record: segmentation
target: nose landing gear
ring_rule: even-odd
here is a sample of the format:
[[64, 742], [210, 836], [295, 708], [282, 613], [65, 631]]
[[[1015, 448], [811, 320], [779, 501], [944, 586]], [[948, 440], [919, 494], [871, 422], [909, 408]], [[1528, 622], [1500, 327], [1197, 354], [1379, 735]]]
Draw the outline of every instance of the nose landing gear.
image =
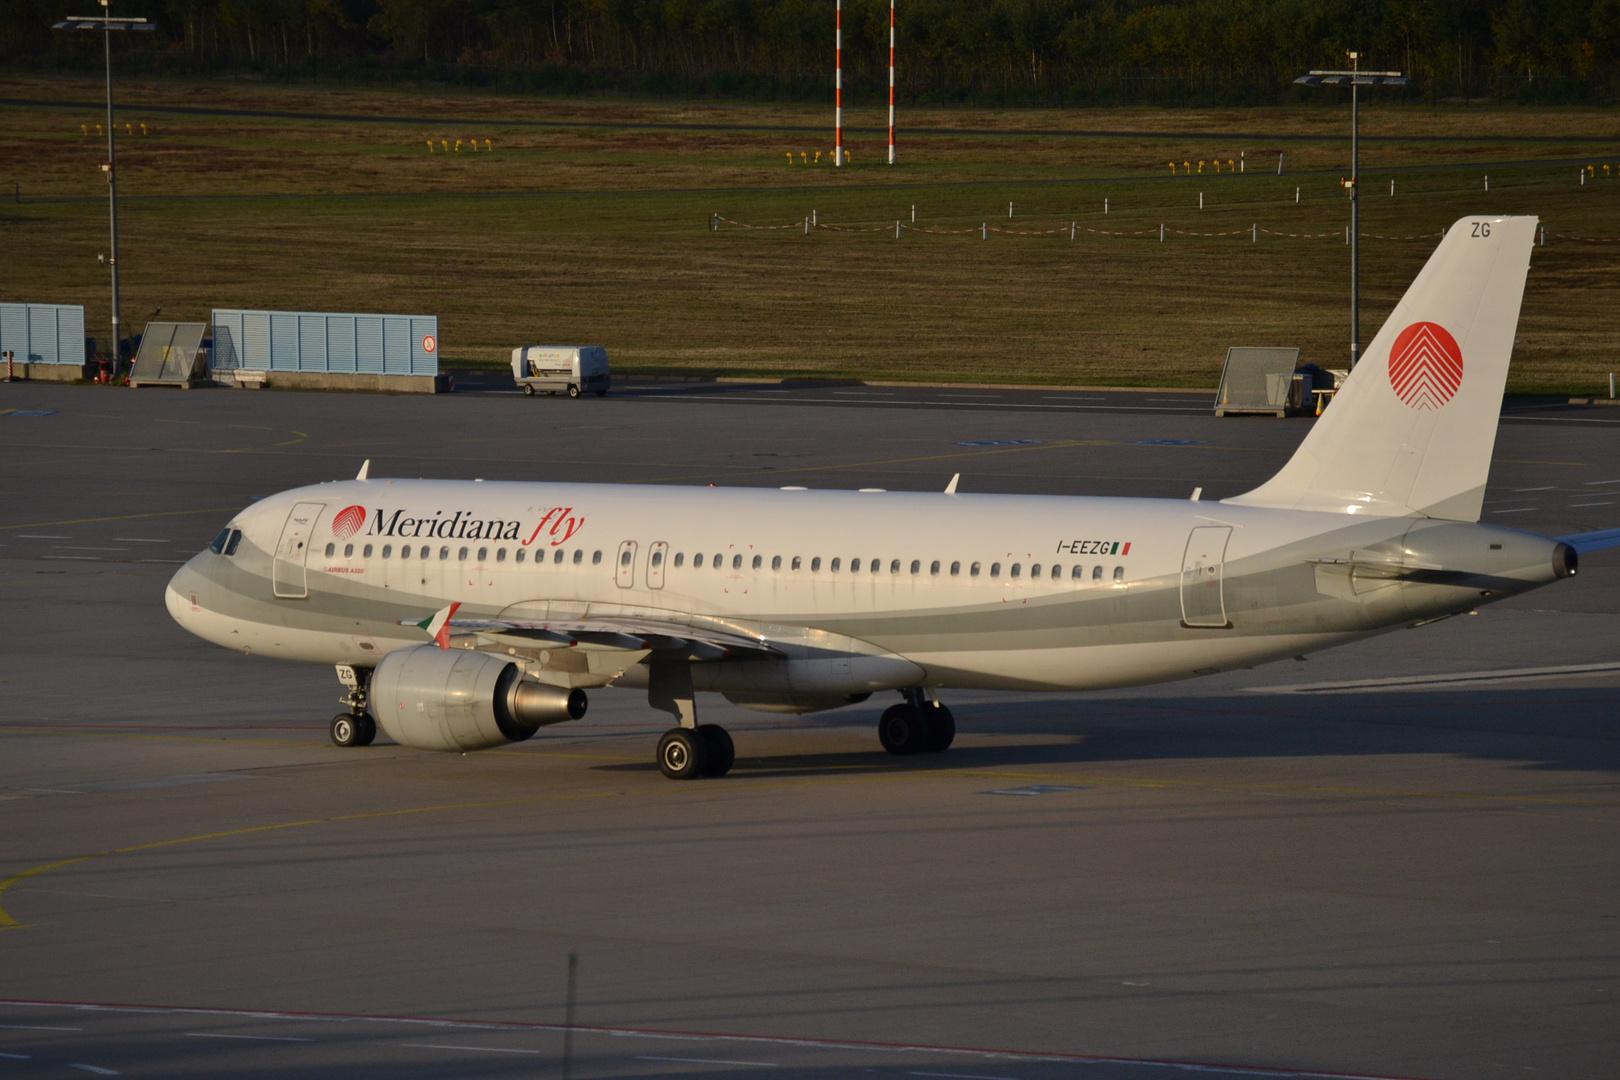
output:
[[348, 689], [348, 694], [338, 700], [350, 710], [335, 716], [328, 727], [332, 742], [339, 747], [368, 746], [374, 741], [377, 730], [375, 720], [367, 713], [369, 670], [355, 668], [349, 665], [336, 665], [337, 676]]

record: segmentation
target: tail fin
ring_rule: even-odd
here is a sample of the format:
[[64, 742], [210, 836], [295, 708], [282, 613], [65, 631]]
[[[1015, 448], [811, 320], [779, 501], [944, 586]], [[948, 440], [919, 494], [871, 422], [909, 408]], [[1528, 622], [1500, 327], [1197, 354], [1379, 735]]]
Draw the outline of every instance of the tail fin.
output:
[[1453, 225], [1306, 439], [1282, 470], [1258, 489], [1225, 501], [1242, 505], [1370, 515], [1416, 515], [1466, 521], [1479, 519], [1537, 221], [1535, 217], [1466, 217]]

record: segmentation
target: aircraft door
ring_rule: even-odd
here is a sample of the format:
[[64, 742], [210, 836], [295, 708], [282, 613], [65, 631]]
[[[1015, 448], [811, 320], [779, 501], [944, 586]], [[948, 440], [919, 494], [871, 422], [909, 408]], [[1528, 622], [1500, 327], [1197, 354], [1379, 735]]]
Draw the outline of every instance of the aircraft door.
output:
[[668, 558], [668, 542], [656, 542], [651, 545], [648, 566], [646, 573], [646, 582], [649, 589], [660, 589], [664, 586], [665, 564]]
[[634, 586], [635, 564], [637, 545], [635, 541], [625, 541], [620, 544], [618, 552], [616, 567], [616, 583], [621, 588], [630, 588]]
[[324, 507], [324, 503], [300, 502], [293, 507], [283, 529], [273, 557], [273, 594], [279, 598], [305, 598], [308, 594], [305, 565], [315, 525]]
[[1180, 591], [1182, 626], [1200, 628], [1225, 628], [1229, 626], [1224, 610], [1223, 567], [1225, 551], [1232, 531], [1231, 527], [1197, 527], [1191, 531], [1184, 554]]

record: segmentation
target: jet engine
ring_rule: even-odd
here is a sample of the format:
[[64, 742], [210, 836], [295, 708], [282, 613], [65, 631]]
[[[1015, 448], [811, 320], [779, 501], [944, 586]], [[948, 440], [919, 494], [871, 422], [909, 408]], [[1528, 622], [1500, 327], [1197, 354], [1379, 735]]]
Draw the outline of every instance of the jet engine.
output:
[[462, 751], [487, 748], [528, 739], [542, 726], [580, 718], [586, 713], [587, 699], [583, 690], [554, 687], [525, 677], [519, 665], [506, 658], [472, 650], [443, 650], [432, 644], [390, 651], [379, 663], [370, 679], [370, 708], [380, 727], [398, 744], [424, 749]]

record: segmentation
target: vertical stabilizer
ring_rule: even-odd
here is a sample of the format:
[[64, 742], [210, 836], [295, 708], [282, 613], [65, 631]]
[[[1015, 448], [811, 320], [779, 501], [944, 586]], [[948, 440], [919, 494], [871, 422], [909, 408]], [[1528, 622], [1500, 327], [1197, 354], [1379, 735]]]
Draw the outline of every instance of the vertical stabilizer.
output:
[[1474, 217], [1463, 218], [1452, 226], [1299, 449], [1279, 473], [1255, 490], [1225, 501], [1243, 505], [1371, 515], [1419, 515], [1463, 521], [1478, 521], [1537, 221], [1534, 217]]

